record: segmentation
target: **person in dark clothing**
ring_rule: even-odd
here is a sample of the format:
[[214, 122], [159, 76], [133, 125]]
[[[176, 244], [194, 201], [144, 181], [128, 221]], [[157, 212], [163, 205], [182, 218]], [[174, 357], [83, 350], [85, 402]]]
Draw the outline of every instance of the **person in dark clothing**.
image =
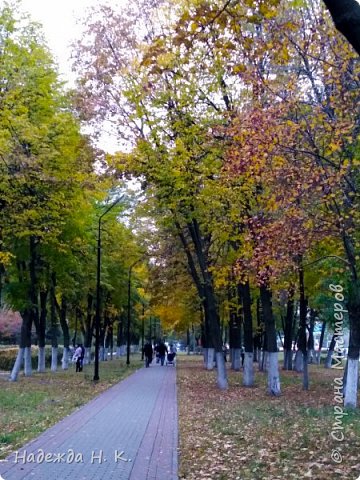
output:
[[160, 360], [162, 366], [164, 365], [165, 357], [168, 352], [168, 350], [166, 346], [163, 342], [160, 342], [157, 350], [159, 354]]
[[145, 358], [145, 365], [147, 369], [150, 365], [152, 361], [153, 354], [153, 350], [152, 346], [150, 342], [147, 342], [144, 346], [143, 350]]
[[80, 371], [82, 371], [84, 363], [85, 352], [85, 348], [83, 344], [80, 344], [81, 351], [80, 364]]

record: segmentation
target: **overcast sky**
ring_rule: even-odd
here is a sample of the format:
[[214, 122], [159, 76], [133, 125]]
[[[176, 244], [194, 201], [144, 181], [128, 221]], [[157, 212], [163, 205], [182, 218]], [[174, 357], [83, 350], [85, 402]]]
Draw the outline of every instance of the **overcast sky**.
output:
[[[28, 12], [33, 20], [42, 24], [47, 43], [54, 56], [54, 59], [59, 66], [59, 70], [63, 80], [67, 80], [72, 87], [74, 76], [71, 71], [71, 63], [69, 59], [71, 54], [70, 43], [80, 36], [81, 29], [77, 22], [80, 19], [85, 17], [87, 9], [100, 3], [107, 3], [105, 0], [21, 0], [22, 10]], [[118, 150], [117, 142], [112, 136], [106, 132], [106, 127], [98, 145], [109, 152], [113, 152]], [[115, 6], [127, 0], [111, 0], [111, 5]]]
[[[69, 44], [75, 39], [79, 37], [80, 28], [77, 24], [77, 20], [85, 17], [86, 11], [89, 7], [94, 6], [100, 3], [106, 3], [106, 0], [34, 0], [21, 0], [22, 9], [30, 14], [33, 20], [41, 23], [47, 40], [48, 45], [52, 51], [62, 74], [66, 77], [71, 79], [71, 72], [69, 59], [70, 53]], [[121, 0], [112, 0], [110, 4], [115, 5], [121, 3]]]

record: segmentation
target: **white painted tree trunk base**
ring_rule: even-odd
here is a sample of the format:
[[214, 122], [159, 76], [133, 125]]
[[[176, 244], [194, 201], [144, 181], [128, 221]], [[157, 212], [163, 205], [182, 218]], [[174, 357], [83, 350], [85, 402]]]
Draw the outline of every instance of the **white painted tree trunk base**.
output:
[[109, 350], [108, 348], [104, 348], [104, 354], [103, 352], [104, 357], [103, 360], [106, 361], [108, 360], [108, 354]]
[[329, 350], [326, 358], [324, 367], [327, 368], [331, 368], [332, 364], [332, 358], [334, 354], [334, 350]]
[[315, 356], [315, 351], [316, 350], [312, 349], [308, 351], [308, 363], [311, 364], [312, 364], [316, 363]]
[[100, 345], [99, 352], [99, 361], [104, 361], [104, 347], [101, 347]]
[[67, 370], [69, 367], [69, 349], [68, 347], [64, 347], [63, 351], [62, 362], [62, 368], [63, 370]]
[[273, 396], [278, 396], [281, 394], [280, 383], [279, 367], [278, 362], [278, 352], [268, 352], [268, 393]]
[[204, 366], [205, 370], [207, 367], [207, 363], [208, 353], [208, 349], [204, 347], [202, 350], [202, 351]]
[[268, 371], [269, 363], [269, 359], [268, 352], [266, 351], [262, 351], [260, 356], [259, 367], [259, 371], [263, 371], [267, 372]]
[[15, 362], [9, 378], [10, 381], [17, 381], [18, 375], [24, 361], [24, 357], [25, 349], [23, 348], [19, 348]]
[[292, 354], [293, 356], [292, 350], [290, 350], [284, 349], [284, 370], [293, 370], [293, 369]]
[[51, 371], [56, 373], [58, 365], [57, 364], [58, 348], [56, 347], [52, 347], [51, 352]]
[[297, 350], [295, 356], [295, 362], [294, 370], [299, 373], [302, 372], [303, 372], [303, 356], [301, 351], [299, 350]]
[[241, 365], [241, 349], [239, 348], [233, 348], [232, 351], [232, 359], [231, 368], [236, 371], [240, 371]]
[[227, 375], [224, 356], [223, 352], [216, 352], [217, 377], [217, 383], [218, 387], [222, 390], [224, 390], [228, 389], [228, 384]]
[[84, 362], [82, 363], [86, 364], [90, 364], [91, 362], [91, 349], [90, 347], [86, 347], [85, 350], [84, 358]]
[[45, 364], [45, 347], [39, 347], [38, 352], [38, 366], [37, 371], [40, 373], [44, 373], [46, 369]]
[[32, 376], [32, 371], [31, 352], [31, 347], [25, 347], [24, 356], [24, 372], [25, 376]]
[[357, 404], [358, 385], [359, 373], [359, 359], [352, 359], [348, 358], [347, 363], [348, 361], [347, 370], [347, 375], [345, 391], [344, 406], [350, 408], [356, 408]]
[[[209, 370], [213, 370], [214, 366], [215, 349], [213, 348], [208, 348], [207, 351], [207, 356], [206, 369]], [[224, 361], [224, 358], [223, 359]]]
[[243, 386], [250, 387], [254, 385], [254, 365], [253, 356], [254, 358], [253, 352], [245, 352], [244, 363], [243, 384]]

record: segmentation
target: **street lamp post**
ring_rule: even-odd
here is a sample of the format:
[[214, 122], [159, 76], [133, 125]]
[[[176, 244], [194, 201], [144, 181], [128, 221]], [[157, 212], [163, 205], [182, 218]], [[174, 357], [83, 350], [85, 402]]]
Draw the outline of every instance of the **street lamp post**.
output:
[[124, 198], [121, 196], [108, 207], [103, 214], [100, 215], [98, 221], [98, 228], [97, 251], [97, 265], [96, 288], [96, 301], [95, 324], [95, 354], [94, 371], [94, 375], [93, 380], [98, 382], [99, 378], [99, 355], [100, 333], [100, 284], [101, 262], [101, 221], [104, 216], [117, 204]]

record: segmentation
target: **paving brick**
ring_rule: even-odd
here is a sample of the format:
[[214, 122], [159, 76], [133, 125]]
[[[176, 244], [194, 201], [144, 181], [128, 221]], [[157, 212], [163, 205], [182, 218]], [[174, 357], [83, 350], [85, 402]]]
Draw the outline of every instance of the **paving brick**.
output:
[[[72, 478], [79, 480], [177, 480], [178, 463], [177, 458], [178, 436], [176, 381], [176, 368], [169, 366], [159, 366], [154, 363], [150, 368], [142, 368], [118, 384], [112, 387], [49, 429], [18, 451], [0, 463], [0, 473], [4, 480], [66, 480]], [[41, 452], [48, 456], [40, 464]], [[26, 452], [26, 461], [21, 460]]]

